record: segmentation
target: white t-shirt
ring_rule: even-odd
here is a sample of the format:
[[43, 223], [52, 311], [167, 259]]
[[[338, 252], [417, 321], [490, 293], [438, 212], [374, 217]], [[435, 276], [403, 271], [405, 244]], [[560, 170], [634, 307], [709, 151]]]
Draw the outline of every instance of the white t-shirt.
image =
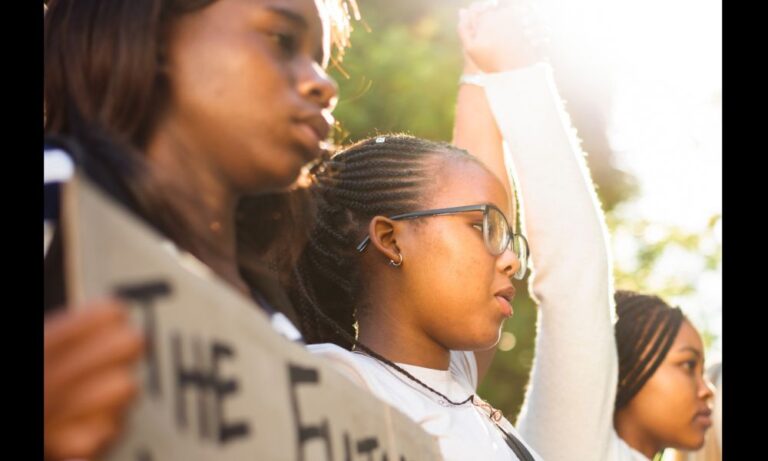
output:
[[[332, 361], [336, 369], [353, 381], [405, 414], [422, 426], [426, 431], [437, 438], [445, 461], [485, 460], [489, 461], [502, 460], [506, 461], [518, 459], [505, 441], [503, 435], [489, 417], [487, 411], [469, 402], [459, 406], [441, 403], [443, 399], [427, 390], [392, 368], [360, 352], [351, 352], [333, 344], [308, 345], [310, 351]], [[443, 370], [420, 367], [397, 363], [404, 369], [423, 382], [456, 402], [461, 401], [474, 394], [477, 384], [477, 365], [472, 352], [452, 351], [449, 369]], [[506, 419], [502, 418], [499, 424], [522, 443], [522, 437]], [[542, 459], [526, 444], [528, 449], [537, 461]]]

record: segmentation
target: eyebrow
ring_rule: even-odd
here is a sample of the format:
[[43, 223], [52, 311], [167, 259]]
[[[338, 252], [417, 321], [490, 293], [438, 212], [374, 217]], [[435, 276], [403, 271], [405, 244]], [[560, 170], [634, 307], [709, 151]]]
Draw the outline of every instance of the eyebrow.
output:
[[264, 8], [270, 11], [281, 16], [290, 21], [303, 28], [304, 29], [308, 29], [308, 24], [305, 18], [300, 14], [290, 9], [281, 6], [273, 5], [269, 5]]
[[[285, 7], [274, 5], [268, 5], [264, 8], [273, 13], [279, 15], [293, 23], [304, 30], [308, 30], [309, 26], [303, 15]], [[317, 62], [326, 65], [326, 53], [321, 39], [321, 43], [318, 50], [315, 52], [314, 57]]]
[[699, 358], [702, 358], [703, 356], [702, 352], [695, 348], [691, 346], [686, 346], [679, 349], [677, 350], [680, 352], [688, 351], [691, 352]]

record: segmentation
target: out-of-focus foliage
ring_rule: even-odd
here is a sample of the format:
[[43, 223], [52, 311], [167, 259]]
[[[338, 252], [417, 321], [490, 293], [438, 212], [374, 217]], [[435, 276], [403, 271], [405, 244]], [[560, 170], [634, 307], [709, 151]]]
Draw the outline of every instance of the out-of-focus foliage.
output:
[[[347, 51], [340, 69], [331, 69], [340, 86], [340, 100], [335, 114], [340, 123], [336, 135], [337, 142], [346, 143], [379, 133], [402, 132], [426, 138], [447, 141], [451, 140], [458, 78], [462, 68], [460, 45], [456, 32], [457, 10], [470, 2], [453, 0], [428, 0], [416, 1], [392, 0], [385, 2], [359, 2], [364, 22], [355, 23], [351, 49]], [[720, 217], [714, 217], [709, 226], [698, 233], [663, 227], [614, 212], [618, 206], [640, 193], [632, 176], [614, 167], [602, 120], [607, 120], [607, 115], [589, 106], [590, 96], [577, 93], [579, 86], [567, 81], [567, 72], [558, 72], [557, 61], [553, 61], [562, 96], [571, 102], [567, 108], [583, 142], [599, 195], [607, 214], [609, 228], [614, 238], [621, 236], [632, 241], [630, 254], [615, 262], [616, 287], [656, 293], [664, 297], [688, 294], [693, 288], [693, 275], [670, 274], [659, 278], [656, 274], [666, 255], [682, 253], [702, 261], [702, 271], [715, 270], [721, 259], [721, 247], [712, 244], [712, 234]], [[527, 293], [527, 280], [516, 284], [518, 292], [514, 305], [515, 316], [504, 326], [505, 339], [489, 373], [478, 392], [514, 422], [522, 402], [534, 354], [537, 308]], [[703, 331], [703, 337], [708, 345], [715, 338], [711, 332]]]

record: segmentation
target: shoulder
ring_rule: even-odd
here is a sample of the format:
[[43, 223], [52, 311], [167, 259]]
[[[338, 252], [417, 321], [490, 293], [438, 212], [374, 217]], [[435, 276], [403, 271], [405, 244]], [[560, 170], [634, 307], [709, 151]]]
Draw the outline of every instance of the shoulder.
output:
[[371, 367], [362, 360], [360, 356], [335, 344], [329, 343], [322, 343], [320, 344], [313, 344], [306, 346], [309, 352], [322, 357], [330, 362], [334, 368], [356, 384], [367, 389], [371, 388], [370, 376], [371, 372]]

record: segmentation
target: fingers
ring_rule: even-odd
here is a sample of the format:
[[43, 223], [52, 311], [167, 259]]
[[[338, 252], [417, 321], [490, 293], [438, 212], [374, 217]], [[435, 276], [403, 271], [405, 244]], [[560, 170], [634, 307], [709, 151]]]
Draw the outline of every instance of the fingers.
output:
[[44, 327], [44, 350], [46, 354], [51, 352], [65, 349], [71, 342], [75, 342], [93, 332], [98, 331], [106, 326], [120, 323], [127, 320], [127, 313], [124, 306], [120, 301], [113, 299], [104, 299], [89, 303], [81, 309], [65, 309], [50, 315], [46, 317]]
[[118, 436], [122, 427], [122, 421], [102, 415], [97, 415], [72, 423], [50, 427], [46, 424], [45, 435], [45, 459], [49, 461], [56, 460], [91, 459], [104, 451]]
[[123, 303], [115, 300], [100, 300], [91, 303], [80, 310], [71, 309], [46, 317], [44, 328], [44, 414], [46, 459], [92, 458], [101, 452], [119, 433], [121, 422], [130, 403], [135, 399], [139, 388], [134, 368], [144, 349], [144, 339], [140, 332], [132, 323]]
[[83, 337], [79, 338], [76, 343], [74, 339], [69, 341], [65, 350], [56, 352], [45, 358], [45, 378], [46, 388], [55, 388], [67, 386], [89, 374], [97, 373], [107, 367], [124, 365], [139, 360], [145, 343], [140, 332], [126, 321], [121, 324], [105, 326], [98, 331], [90, 332], [83, 332]]
[[132, 402], [138, 393], [138, 380], [132, 367], [115, 367], [81, 381], [66, 393], [66, 398], [62, 399], [56, 407], [56, 412], [49, 412], [47, 423], [56, 424], [60, 422], [73, 421], [83, 418], [96, 415], [110, 415], [114, 419], [120, 418], [124, 409]]

